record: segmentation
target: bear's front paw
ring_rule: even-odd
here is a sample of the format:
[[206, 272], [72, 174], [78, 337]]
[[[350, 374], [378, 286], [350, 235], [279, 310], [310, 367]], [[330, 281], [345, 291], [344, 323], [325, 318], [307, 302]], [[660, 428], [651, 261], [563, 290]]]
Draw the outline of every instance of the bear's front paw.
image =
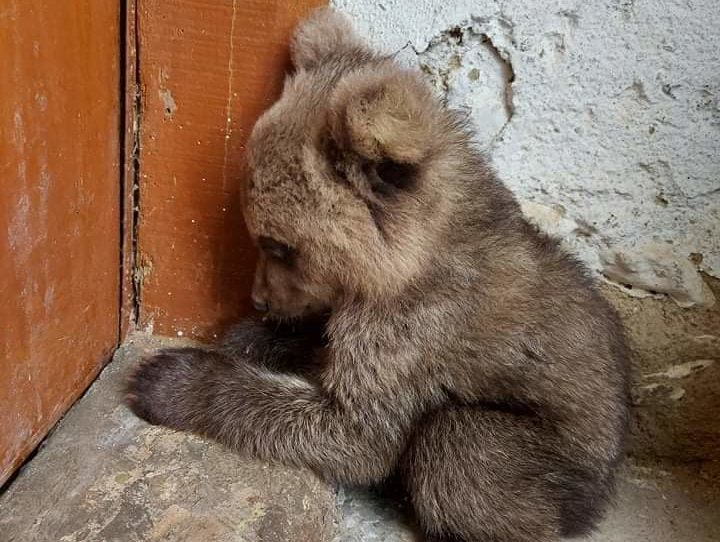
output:
[[143, 360], [129, 379], [126, 389], [126, 401], [131, 410], [139, 417], [152, 424], [162, 425], [181, 430], [192, 430], [203, 415], [203, 405], [207, 397], [208, 375], [213, 366], [208, 361], [209, 352], [196, 348], [177, 348], [162, 350]]
[[231, 357], [248, 361], [260, 361], [265, 351], [272, 346], [276, 339], [276, 335], [272, 330], [270, 326], [263, 322], [251, 319], [246, 319], [231, 326], [224, 332], [217, 345], [222, 352]]

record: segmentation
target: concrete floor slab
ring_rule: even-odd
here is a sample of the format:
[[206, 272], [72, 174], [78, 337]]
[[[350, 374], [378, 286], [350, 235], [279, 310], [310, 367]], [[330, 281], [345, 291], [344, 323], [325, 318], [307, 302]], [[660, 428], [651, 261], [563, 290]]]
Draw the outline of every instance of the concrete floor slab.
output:
[[[121, 391], [128, 372], [140, 356], [169, 341], [137, 334], [119, 349], [113, 361], [89, 391], [64, 418], [38, 452], [0, 497], [0, 540], [10, 542], [117, 542], [156, 541], [211, 542], [418, 542], [422, 540], [404, 504], [369, 491], [330, 488], [309, 472], [242, 458], [216, 444], [197, 437], [150, 426], [133, 416], [121, 401]], [[628, 464], [621, 472], [618, 501], [599, 530], [586, 542], [720, 542], [720, 463], [697, 463], [680, 467], [645, 468]]]

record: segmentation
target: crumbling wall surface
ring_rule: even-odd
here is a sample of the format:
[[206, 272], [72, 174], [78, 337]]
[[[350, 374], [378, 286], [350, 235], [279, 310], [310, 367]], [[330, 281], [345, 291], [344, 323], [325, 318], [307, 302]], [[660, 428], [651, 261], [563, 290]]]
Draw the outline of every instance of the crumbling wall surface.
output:
[[478, 145], [486, 151], [498, 173], [520, 199], [527, 215], [544, 229], [558, 236], [596, 272], [626, 321], [635, 351], [637, 419], [635, 431], [636, 449], [677, 458], [689, 452], [694, 459], [720, 453], [720, 424], [708, 410], [719, 405], [720, 384], [710, 378], [720, 364], [720, 313], [715, 300], [720, 269], [720, 13], [716, 0], [556, 0], [334, 0], [334, 5], [351, 16], [357, 27], [374, 45], [423, 70], [450, 106], [467, 114], [477, 130]]
[[334, 0], [335, 5], [352, 16], [359, 30], [377, 46], [421, 67], [453, 107], [467, 112], [478, 130], [479, 144], [486, 148], [501, 177], [526, 204], [526, 211], [558, 232], [596, 270], [612, 281], [640, 290], [666, 293], [682, 305], [710, 303], [713, 297], [698, 271], [720, 277], [720, 39], [720, 11], [715, 0], [601, 0], [596, 2], [527, 0]]

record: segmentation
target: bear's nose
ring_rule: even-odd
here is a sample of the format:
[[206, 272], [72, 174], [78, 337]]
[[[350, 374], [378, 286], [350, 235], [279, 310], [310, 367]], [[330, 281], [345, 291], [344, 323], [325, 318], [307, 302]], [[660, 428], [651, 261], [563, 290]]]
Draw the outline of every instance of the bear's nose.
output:
[[268, 310], [268, 305], [267, 301], [263, 300], [260, 300], [254, 297], [252, 299], [253, 305], [256, 310], [260, 312], [267, 312]]

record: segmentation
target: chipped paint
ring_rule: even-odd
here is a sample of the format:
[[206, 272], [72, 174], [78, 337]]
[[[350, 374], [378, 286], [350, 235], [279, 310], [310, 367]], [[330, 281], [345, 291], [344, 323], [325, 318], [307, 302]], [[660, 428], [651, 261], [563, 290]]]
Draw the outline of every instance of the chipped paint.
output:
[[166, 88], [160, 88], [158, 92], [163, 103], [164, 107], [164, 113], [166, 119], [172, 119], [174, 115], [177, 110], [177, 105], [170, 90]]

